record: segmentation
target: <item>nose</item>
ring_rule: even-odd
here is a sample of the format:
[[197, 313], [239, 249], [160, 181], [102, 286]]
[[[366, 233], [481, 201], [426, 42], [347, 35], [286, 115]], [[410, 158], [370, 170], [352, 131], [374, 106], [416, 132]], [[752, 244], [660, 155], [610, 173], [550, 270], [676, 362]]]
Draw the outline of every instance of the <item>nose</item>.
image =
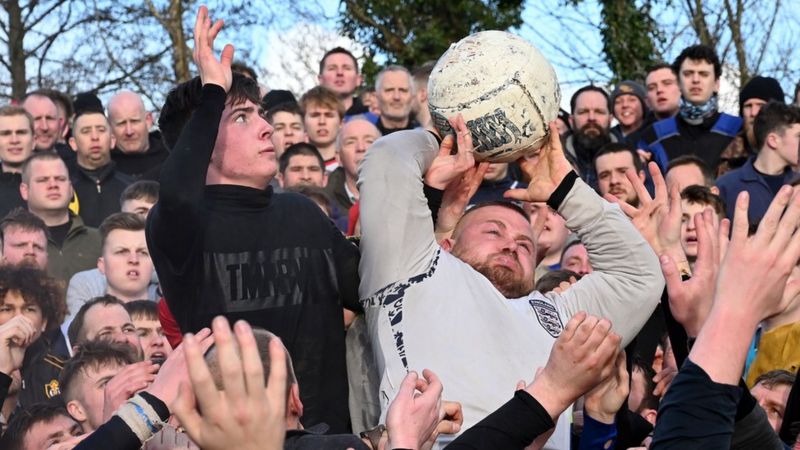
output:
[[132, 125], [130, 123], [126, 122], [125, 125], [125, 135], [131, 136], [134, 132]]
[[49, 124], [46, 117], [41, 117], [36, 120], [37, 129], [38, 128], [39, 128], [43, 130], [48, 130], [49, 128]]
[[258, 118], [263, 122], [262, 124], [262, 128], [260, 137], [263, 139], [270, 139], [274, 132], [274, 128], [263, 118]]
[[123, 333], [121, 329], [118, 329], [113, 332], [112, 338], [112, 342], [122, 344], [127, 344], [128, 342], [127, 336]]
[[96, 129], [92, 129], [90, 133], [90, 137], [92, 141], [100, 140], [99, 139], [100, 134]]
[[128, 260], [129, 263], [134, 264], [134, 265], [139, 263], [139, 257], [138, 253], [134, 251], [130, 253]]

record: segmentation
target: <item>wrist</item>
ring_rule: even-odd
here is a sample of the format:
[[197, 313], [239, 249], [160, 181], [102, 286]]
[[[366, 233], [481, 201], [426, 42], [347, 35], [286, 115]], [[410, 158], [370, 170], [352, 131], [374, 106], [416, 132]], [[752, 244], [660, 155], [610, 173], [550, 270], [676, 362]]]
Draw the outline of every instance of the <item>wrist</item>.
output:
[[529, 393], [534, 399], [540, 403], [554, 421], [555, 421], [565, 409], [577, 399], [577, 396], [564, 396], [564, 386], [552, 382], [543, 370], [530, 385], [525, 388], [525, 391]]

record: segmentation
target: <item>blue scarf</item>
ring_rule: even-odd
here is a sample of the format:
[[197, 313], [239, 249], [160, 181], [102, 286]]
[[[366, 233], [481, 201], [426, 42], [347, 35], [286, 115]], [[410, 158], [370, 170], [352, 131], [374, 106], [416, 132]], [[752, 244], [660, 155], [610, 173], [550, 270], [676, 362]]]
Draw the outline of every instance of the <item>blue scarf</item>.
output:
[[694, 125], [698, 125], [703, 122], [703, 120], [714, 115], [717, 111], [718, 107], [718, 97], [715, 92], [710, 99], [705, 103], [701, 105], [696, 105], [686, 101], [682, 96], [680, 100], [679, 114], [689, 123]]

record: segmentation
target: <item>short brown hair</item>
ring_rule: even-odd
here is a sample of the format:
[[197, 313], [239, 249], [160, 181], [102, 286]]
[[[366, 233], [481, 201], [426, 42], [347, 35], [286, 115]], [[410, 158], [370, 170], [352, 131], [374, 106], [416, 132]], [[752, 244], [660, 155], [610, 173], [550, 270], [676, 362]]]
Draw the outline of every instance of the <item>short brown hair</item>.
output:
[[794, 383], [796, 378], [794, 374], [786, 370], [780, 369], [776, 369], [759, 375], [754, 381], [753, 386], [760, 384], [769, 389], [776, 387], [774, 386], [785, 385], [792, 386]]
[[89, 369], [97, 370], [103, 367], [113, 365], [126, 366], [135, 363], [136, 359], [127, 345], [101, 340], [96, 340], [83, 343], [77, 350], [75, 354], [66, 364], [62, 370], [59, 381], [65, 403], [75, 398], [75, 380]]
[[717, 195], [711, 192], [710, 188], [703, 186], [693, 185], [685, 188], [681, 193], [681, 199], [686, 201], [691, 204], [694, 204], [710, 206], [719, 217], [722, 218], [726, 217], [726, 211], [725, 206], [721, 198]]
[[145, 229], [145, 220], [138, 214], [126, 212], [119, 212], [110, 215], [101, 223], [98, 229], [101, 235], [101, 248], [104, 248], [108, 236], [110, 232], [118, 229], [132, 231], [140, 231]]
[[33, 162], [38, 161], [46, 161], [57, 160], [63, 162], [62, 158], [54, 151], [39, 151], [34, 153], [23, 163], [21, 172], [22, 182], [27, 184], [30, 180], [30, 168]]
[[17, 228], [24, 231], [34, 232], [39, 231], [43, 232], [46, 238], [49, 237], [49, 231], [43, 220], [39, 217], [25, 209], [18, 207], [7, 214], [0, 222], [0, 246], [5, 239], [6, 231], [10, 228]]
[[302, 95], [299, 102], [300, 108], [304, 117], [309, 107], [313, 105], [325, 107], [336, 111], [341, 119], [345, 116], [345, 109], [343, 104], [335, 92], [325, 87], [321, 86], [317, 86], [312, 88]]
[[13, 105], [7, 105], [0, 108], [0, 117], [5, 117], [24, 116], [28, 119], [29, 128], [32, 134], [34, 131], [34, 120], [31, 114], [21, 106]]

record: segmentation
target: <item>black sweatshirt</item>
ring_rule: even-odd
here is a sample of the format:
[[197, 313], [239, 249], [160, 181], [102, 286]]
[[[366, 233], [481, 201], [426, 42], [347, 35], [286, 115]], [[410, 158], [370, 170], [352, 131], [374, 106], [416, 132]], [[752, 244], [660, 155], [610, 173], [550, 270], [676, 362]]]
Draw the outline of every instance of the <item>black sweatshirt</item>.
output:
[[291, 354], [304, 406], [304, 426], [326, 422], [334, 433], [348, 432], [349, 417], [342, 307], [358, 311], [358, 249], [346, 240], [315, 203], [299, 194], [275, 194], [269, 186], [264, 190], [234, 185], [205, 185], [206, 175], [227, 94], [218, 86], [203, 86], [201, 101], [162, 168], [159, 201], [148, 217], [147, 241], [166, 301], [182, 332], [193, 332], [210, 325], [213, 316], [224, 315], [232, 322], [243, 318], [253, 326], [270, 330], [281, 338]]

